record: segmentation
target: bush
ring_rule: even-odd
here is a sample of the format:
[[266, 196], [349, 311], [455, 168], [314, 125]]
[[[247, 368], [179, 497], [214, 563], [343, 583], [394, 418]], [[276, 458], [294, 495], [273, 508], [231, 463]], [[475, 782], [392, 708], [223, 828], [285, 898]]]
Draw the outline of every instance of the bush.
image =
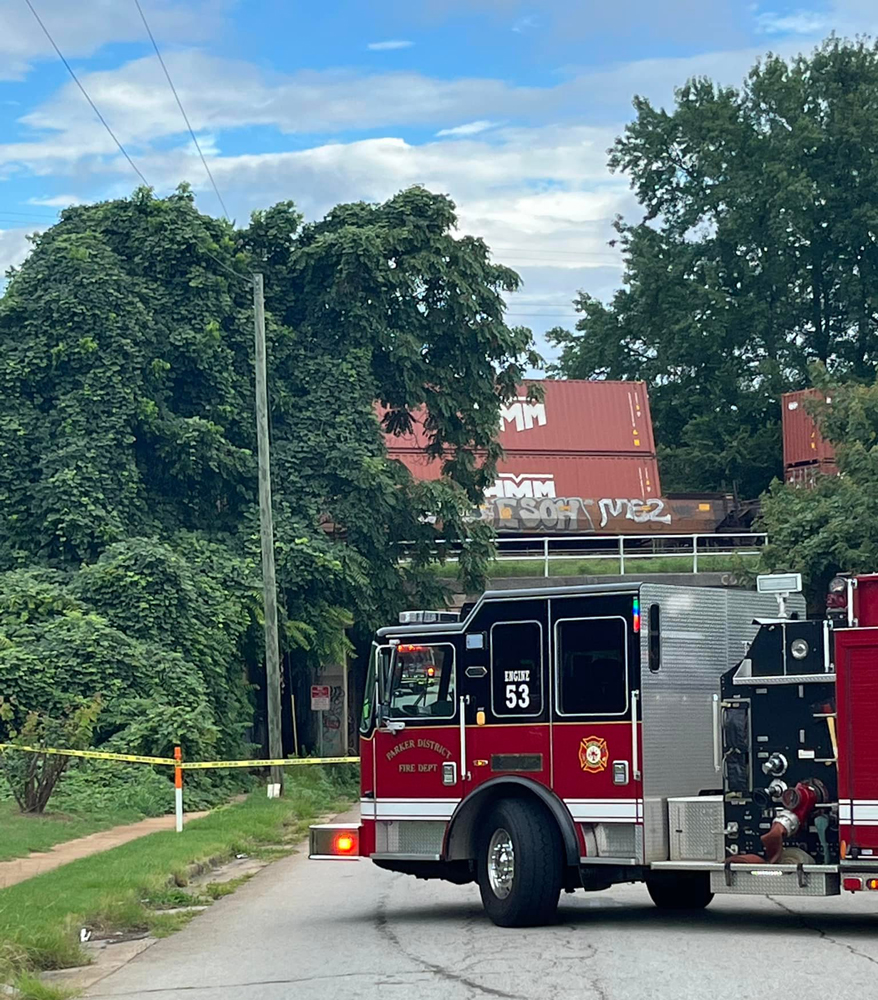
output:
[[[57, 783], [72, 760], [69, 756], [11, 750], [2, 754], [2, 766], [13, 795], [22, 811], [28, 813], [43, 813]], [[38, 712], [29, 712], [20, 730], [10, 730], [11, 742], [23, 746], [59, 747], [67, 749], [85, 749], [91, 742], [96, 722], [101, 710], [101, 698], [95, 698], [91, 702], [74, 707], [63, 719], [53, 718]], [[7, 714], [2, 712], [6, 705], [0, 703], [0, 714]]]

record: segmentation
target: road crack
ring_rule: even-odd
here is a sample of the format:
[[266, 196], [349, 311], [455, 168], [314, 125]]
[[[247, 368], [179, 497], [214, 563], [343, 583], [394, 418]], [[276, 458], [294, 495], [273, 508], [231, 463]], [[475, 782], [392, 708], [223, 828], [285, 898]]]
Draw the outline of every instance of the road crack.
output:
[[804, 915], [788, 906], [774, 896], [768, 895], [768, 899], [788, 914], [794, 917], [803, 929], [816, 933], [820, 939], [830, 944], [844, 949], [854, 956], [861, 958], [874, 965], [878, 965], [878, 960], [867, 954], [860, 951], [851, 945], [835, 938], [822, 928], [808, 921]]
[[375, 920], [378, 932], [406, 958], [446, 981], [460, 984], [475, 994], [509, 1000], [529, 1000], [529, 998], [518, 994], [514, 994], [483, 985], [465, 976], [434, 963], [429, 962], [406, 949], [398, 936], [390, 925], [387, 916], [387, 906], [388, 892], [379, 899]]

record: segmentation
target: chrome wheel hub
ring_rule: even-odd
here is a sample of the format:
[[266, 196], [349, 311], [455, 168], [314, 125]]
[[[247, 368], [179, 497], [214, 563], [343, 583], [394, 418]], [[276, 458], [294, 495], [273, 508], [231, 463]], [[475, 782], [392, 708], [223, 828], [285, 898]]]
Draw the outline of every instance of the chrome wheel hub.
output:
[[487, 863], [489, 881], [494, 895], [500, 899], [506, 898], [511, 891], [514, 878], [514, 849], [510, 834], [504, 828], [499, 828], [494, 833], [488, 846]]

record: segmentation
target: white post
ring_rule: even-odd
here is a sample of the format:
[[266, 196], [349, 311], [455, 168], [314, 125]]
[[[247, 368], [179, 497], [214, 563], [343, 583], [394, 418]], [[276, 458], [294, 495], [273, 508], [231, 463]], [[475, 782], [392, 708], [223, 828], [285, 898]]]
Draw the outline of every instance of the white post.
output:
[[693, 573], [698, 573], [698, 536], [696, 533], [693, 537]]
[[[175, 806], [176, 832], [180, 834], [183, 830], [183, 787], [182, 768], [175, 765]], [[174, 757], [177, 762], [182, 761], [182, 750], [180, 746], [176, 746], [174, 750]]]
[[547, 536], [544, 540], [544, 576], [548, 578], [550, 574], [549, 567], [549, 540]]
[[625, 575], [624, 547], [624, 536], [620, 535], [618, 540], [619, 556], [620, 575]]

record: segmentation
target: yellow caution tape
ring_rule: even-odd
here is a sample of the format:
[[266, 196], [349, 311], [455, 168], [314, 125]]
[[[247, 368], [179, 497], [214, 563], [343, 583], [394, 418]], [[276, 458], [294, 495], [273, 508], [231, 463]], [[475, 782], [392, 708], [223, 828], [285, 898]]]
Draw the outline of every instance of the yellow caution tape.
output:
[[360, 757], [322, 757], [324, 758], [261, 759], [230, 761], [185, 762], [180, 765], [183, 769], [233, 768], [279, 766], [295, 766], [346, 763], [359, 763]]
[[0, 744], [0, 750], [17, 750], [23, 752], [35, 753], [49, 755], [61, 755], [74, 757], [142, 763], [174, 766], [177, 762], [172, 758], [167, 758], [113, 753], [96, 751], [71, 750], [65, 749], [33, 747], [14, 744]]
[[0, 743], [0, 751], [9, 750], [50, 755], [60, 755], [83, 758], [120, 761], [177, 767], [191, 770], [217, 768], [251, 768], [277, 766], [281, 767], [346, 763], [359, 763], [360, 757], [350, 756], [302, 758], [258, 759], [230, 761], [179, 762], [172, 758], [133, 755], [94, 751], [34, 747]]

